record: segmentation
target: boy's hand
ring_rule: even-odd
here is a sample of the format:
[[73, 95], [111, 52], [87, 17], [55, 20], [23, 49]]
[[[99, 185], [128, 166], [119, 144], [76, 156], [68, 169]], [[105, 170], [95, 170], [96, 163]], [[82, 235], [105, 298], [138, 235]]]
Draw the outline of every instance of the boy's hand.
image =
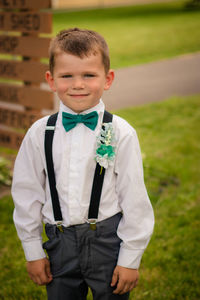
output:
[[133, 269], [127, 268], [120, 266], [116, 266], [114, 270], [111, 285], [112, 287], [116, 285], [117, 285], [117, 287], [113, 292], [114, 294], [118, 294], [122, 295], [123, 294], [131, 291], [137, 285], [139, 278], [139, 273], [137, 269]]
[[50, 269], [50, 264], [48, 259], [47, 258], [43, 258], [35, 261], [31, 261], [27, 262], [27, 270], [30, 277], [33, 281], [35, 283], [39, 285], [45, 285], [51, 282], [53, 278]]

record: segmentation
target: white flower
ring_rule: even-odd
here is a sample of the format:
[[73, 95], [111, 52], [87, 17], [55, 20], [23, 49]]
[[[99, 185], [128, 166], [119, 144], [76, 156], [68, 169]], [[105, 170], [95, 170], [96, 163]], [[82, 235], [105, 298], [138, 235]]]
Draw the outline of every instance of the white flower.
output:
[[100, 134], [97, 138], [97, 146], [95, 158], [98, 164], [106, 169], [109, 165], [113, 165], [113, 162], [115, 157], [114, 146], [111, 144], [114, 144], [116, 142], [113, 129], [112, 123], [104, 123], [103, 126], [104, 128], [101, 129]]

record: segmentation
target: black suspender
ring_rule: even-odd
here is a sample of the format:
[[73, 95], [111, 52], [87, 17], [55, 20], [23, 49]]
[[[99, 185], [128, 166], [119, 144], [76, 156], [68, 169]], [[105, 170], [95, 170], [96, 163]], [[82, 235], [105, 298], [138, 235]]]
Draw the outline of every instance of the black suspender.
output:
[[[88, 215], [88, 219], [90, 220], [94, 219], [94, 222], [98, 217], [98, 215], [100, 200], [102, 189], [105, 172], [105, 168], [101, 168], [101, 167], [97, 162], [96, 167], [93, 182], [92, 190], [91, 194], [89, 211]], [[107, 123], [112, 122], [113, 115], [106, 111], [104, 112], [103, 123]]]
[[62, 215], [59, 202], [57, 189], [56, 188], [56, 184], [54, 168], [53, 161], [52, 150], [52, 146], [54, 134], [58, 113], [51, 115], [48, 120], [47, 123], [45, 134], [45, 154], [47, 167], [47, 171], [50, 189], [51, 196], [53, 208], [54, 217], [55, 221], [60, 222], [62, 221]]
[[[53, 164], [52, 147], [54, 132], [57, 119], [58, 113], [57, 113], [50, 116], [47, 123], [45, 134], [45, 153], [47, 168], [47, 173], [48, 177], [53, 208], [54, 218], [58, 225], [62, 223], [62, 215], [59, 201], [58, 194], [56, 187], [56, 182], [54, 168]], [[89, 212], [88, 216], [88, 220], [91, 220], [91, 224], [92, 224], [91, 228], [93, 229], [97, 228], [95, 226], [96, 219], [98, 218], [98, 213], [103, 183], [105, 173], [105, 169], [102, 168], [97, 162], [93, 181], [93, 185], [91, 194]], [[103, 118], [103, 123], [112, 122], [113, 115], [106, 111], [105, 110]]]

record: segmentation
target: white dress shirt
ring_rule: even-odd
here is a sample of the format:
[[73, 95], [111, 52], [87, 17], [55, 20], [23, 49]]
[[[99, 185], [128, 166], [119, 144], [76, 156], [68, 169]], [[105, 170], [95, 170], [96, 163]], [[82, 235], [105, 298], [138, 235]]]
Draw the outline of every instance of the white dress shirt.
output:
[[[116, 139], [115, 158], [114, 165], [107, 168], [105, 174], [99, 210], [98, 221], [101, 221], [112, 216], [121, 211], [123, 212], [123, 216], [119, 224], [117, 233], [122, 240], [117, 264], [129, 268], [138, 268], [143, 253], [148, 243], [153, 230], [154, 218], [152, 207], [148, 197], [143, 178], [143, 169], [139, 144], [135, 130], [123, 119], [115, 115], [112, 122]], [[48, 117], [44, 117], [34, 123], [25, 136], [15, 162], [12, 191], [15, 206], [14, 215], [14, 220], [17, 231], [22, 243], [26, 258], [29, 261], [40, 259], [46, 256], [42, 246], [42, 239], [41, 235], [43, 228], [42, 222], [55, 224], [47, 175], [44, 148], [44, 137], [46, 124]], [[105, 107], [100, 99], [100, 104], [82, 113], [88, 113], [92, 111], [97, 111], [99, 116], [97, 128], [93, 131], [81, 123], [67, 133], [62, 124], [62, 111], [75, 114], [61, 102], [53, 142], [53, 158], [56, 178], [56, 182], [63, 219], [63, 225], [67, 226], [85, 223], [87, 219], [92, 185], [96, 163], [94, 158], [96, 149], [96, 139], [100, 132]]]

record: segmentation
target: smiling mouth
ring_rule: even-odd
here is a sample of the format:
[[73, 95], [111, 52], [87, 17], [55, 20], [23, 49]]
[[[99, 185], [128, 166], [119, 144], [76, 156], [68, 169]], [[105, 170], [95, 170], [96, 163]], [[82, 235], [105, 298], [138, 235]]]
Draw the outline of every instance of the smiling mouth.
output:
[[90, 95], [88, 94], [70, 94], [71, 97], [84, 97]]

